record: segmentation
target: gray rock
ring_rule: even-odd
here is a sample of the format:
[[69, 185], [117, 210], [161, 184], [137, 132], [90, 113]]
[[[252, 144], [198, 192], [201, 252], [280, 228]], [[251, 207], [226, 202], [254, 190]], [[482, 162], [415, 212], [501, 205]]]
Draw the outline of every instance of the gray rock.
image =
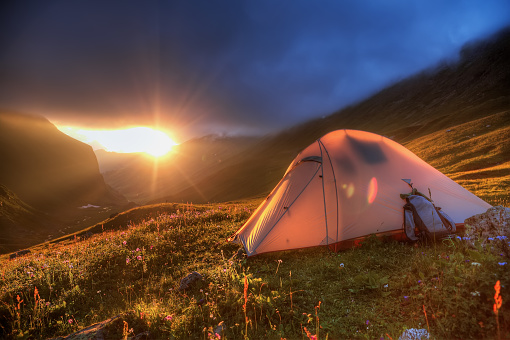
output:
[[182, 291], [187, 289], [193, 284], [197, 281], [198, 281], [203, 279], [202, 275], [195, 271], [193, 271], [193, 272], [189, 274], [180, 281], [179, 291]]
[[399, 338], [399, 340], [422, 340], [429, 339], [430, 337], [428, 331], [425, 329], [406, 329]]
[[468, 237], [467, 241], [473, 242], [474, 238], [481, 240], [483, 246], [489, 238], [493, 238], [499, 236], [506, 236], [510, 238], [510, 209], [502, 206], [496, 206], [490, 208], [484, 213], [472, 216], [464, 221], [466, 236]]
[[223, 320], [215, 327], [214, 332], [214, 333], [219, 335], [221, 336], [225, 335], [223, 334], [226, 329], [226, 327]]
[[464, 221], [465, 225], [476, 230], [480, 232], [495, 232], [500, 234], [498, 235], [502, 235], [510, 232], [510, 209], [502, 206], [496, 206], [490, 208], [484, 213], [473, 216], [469, 218]]

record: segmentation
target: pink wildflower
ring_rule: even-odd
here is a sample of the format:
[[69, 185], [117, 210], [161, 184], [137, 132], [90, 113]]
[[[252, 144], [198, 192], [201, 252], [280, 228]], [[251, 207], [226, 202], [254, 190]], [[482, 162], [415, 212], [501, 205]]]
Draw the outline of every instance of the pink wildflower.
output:
[[70, 318], [68, 321], [69, 324], [72, 324], [73, 322], [72, 318], [71, 320]]

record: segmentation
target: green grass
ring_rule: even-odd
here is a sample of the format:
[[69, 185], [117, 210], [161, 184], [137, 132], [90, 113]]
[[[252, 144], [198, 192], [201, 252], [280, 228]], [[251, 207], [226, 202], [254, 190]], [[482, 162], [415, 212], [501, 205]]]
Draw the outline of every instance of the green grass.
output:
[[[509, 273], [509, 240], [492, 240], [484, 247], [476, 240], [474, 249], [459, 239], [430, 246], [386, 242], [371, 237], [360, 248], [334, 253], [323, 247], [259, 255], [251, 258], [231, 259], [240, 246], [225, 241], [248, 218], [259, 201], [243, 202], [203, 206], [171, 205], [173, 213], [162, 213], [150, 219], [123, 228], [107, 229], [83, 241], [71, 239], [34, 248], [31, 255], [10, 261], [3, 257], [0, 268], [0, 337], [8, 339], [40, 339], [67, 334], [119, 314], [122, 316], [107, 327], [107, 338], [121, 339], [126, 329], [130, 336], [149, 330], [153, 339], [212, 339], [217, 325], [223, 322], [222, 339], [307, 339], [307, 333], [318, 338], [395, 339], [407, 328], [428, 328], [434, 338], [495, 338], [498, 333], [493, 309], [494, 284], [500, 279], [503, 304], [499, 313], [500, 329], [503, 337], [510, 337]], [[205, 279], [184, 292], [178, 291], [180, 279], [192, 271], [199, 271]]]

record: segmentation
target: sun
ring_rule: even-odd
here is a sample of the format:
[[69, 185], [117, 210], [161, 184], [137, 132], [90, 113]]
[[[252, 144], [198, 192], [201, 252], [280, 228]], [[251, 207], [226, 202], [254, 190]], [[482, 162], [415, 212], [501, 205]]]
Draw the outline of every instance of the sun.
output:
[[95, 148], [102, 148], [108, 151], [122, 153], [128, 153], [143, 152], [155, 157], [159, 157], [165, 155], [177, 144], [164, 132], [147, 127], [135, 127], [118, 130], [88, 130], [69, 127], [58, 127], [61, 131], [74, 138], [91, 145]]

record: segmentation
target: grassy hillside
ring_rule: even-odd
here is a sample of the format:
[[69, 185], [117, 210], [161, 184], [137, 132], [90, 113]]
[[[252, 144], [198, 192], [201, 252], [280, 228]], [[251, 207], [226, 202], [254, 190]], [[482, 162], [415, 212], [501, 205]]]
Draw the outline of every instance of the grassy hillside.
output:
[[[221, 169], [211, 168], [208, 177], [194, 179], [193, 184], [181, 191], [161, 198], [152, 202], [177, 201], [216, 202], [266, 194], [276, 185], [292, 160], [303, 148], [330, 131], [347, 128], [363, 130], [385, 135], [404, 145], [423, 159], [471, 190], [474, 186], [465, 177], [465, 168], [478, 173], [488, 174], [486, 188], [476, 193], [491, 203], [497, 203], [503, 198], [503, 194], [490, 188], [509, 192], [508, 177], [500, 174], [506, 170], [505, 165], [498, 173], [500, 164], [510, 161], [508, 150], [508, 119], [510, 112], [510, 28], [486, 40], [464, 46], [457, 61], [443, 64], [399, 82], [383, 90], [366, 100], [321, 119], [317, 119], [291, 128], [276, 135], [268, 137], [241, 154], [224, 161]], [[465, 167], [450, 168], [436, 151], [427, 152], [432, 144], [437, 150], [450, 150], [456, 152], [482, 140], [480, 136], [466, 143], [467, 136], [483, 132], [482, 125], [476, 128], [476, 124], [490, 125], [491, 139], [482, 141], [486, 148], [491, 148], [490, 156], [478, 159], [471, 157], [463, 158], [465, 153], [453, 154], [451, 158]], [[454, 131], [452, 135], [465, 137], [452, 140], [440, 138], [447, 129]]]
[[510, 199], [508, 194], [510, 186], [510, 111], [505, 111], [458, 125], [447, 130], [443, 130], [423, 136], [406, 143], [406, 146], [412, 150], [423, 159], [430, 159], [429, 163], [466, 188], [479, 196], [487, 199], [494, 204], [500, 204], [506, 206], [510, 206]]
[[[360, 247], [339, 253], [331, 253], [325, 247], [260, 255], [252, 258], [232, 258], [240, 246], [224, 241], [248, 218], [258, 201], [205, 206], [163, 205], [148, 208], [167, 212], [133, 225], [103, 231], [86, 239], [74, 238], [55, 244], [46, 244], [32, 249], [32, 254], [15, 260], [0, 259], [0, 337], [7, 339], [41, 339], [67, 334], [115, 316], [120, 316], [102, 330], [105, 339], [120, 339], [147, 332], [152, 339], [281, 339], [313, 339], [397, 339], [405, 329], [427, 329], [435, 339], [458, 338], [497, 338], [498, 328], [493, 308], [496, 281], [500, 281], [503, 304], [499, 312], [499, 330], [503, 338], [510, 336], [509, 276], [510, 250], [508, 238], [495, 239], [483, 247], [479, 240], [474, 240], [475, 248], [468, 247], [464, 240], [455, 240], [430, 246], [420, 245], [416, 246], [370, 239]], [[179, 290], [180, 279], [192, 271], [198, 271], [204, 278], [183, 292]], [[145, 208], [138, 208], [139, 217]]]

